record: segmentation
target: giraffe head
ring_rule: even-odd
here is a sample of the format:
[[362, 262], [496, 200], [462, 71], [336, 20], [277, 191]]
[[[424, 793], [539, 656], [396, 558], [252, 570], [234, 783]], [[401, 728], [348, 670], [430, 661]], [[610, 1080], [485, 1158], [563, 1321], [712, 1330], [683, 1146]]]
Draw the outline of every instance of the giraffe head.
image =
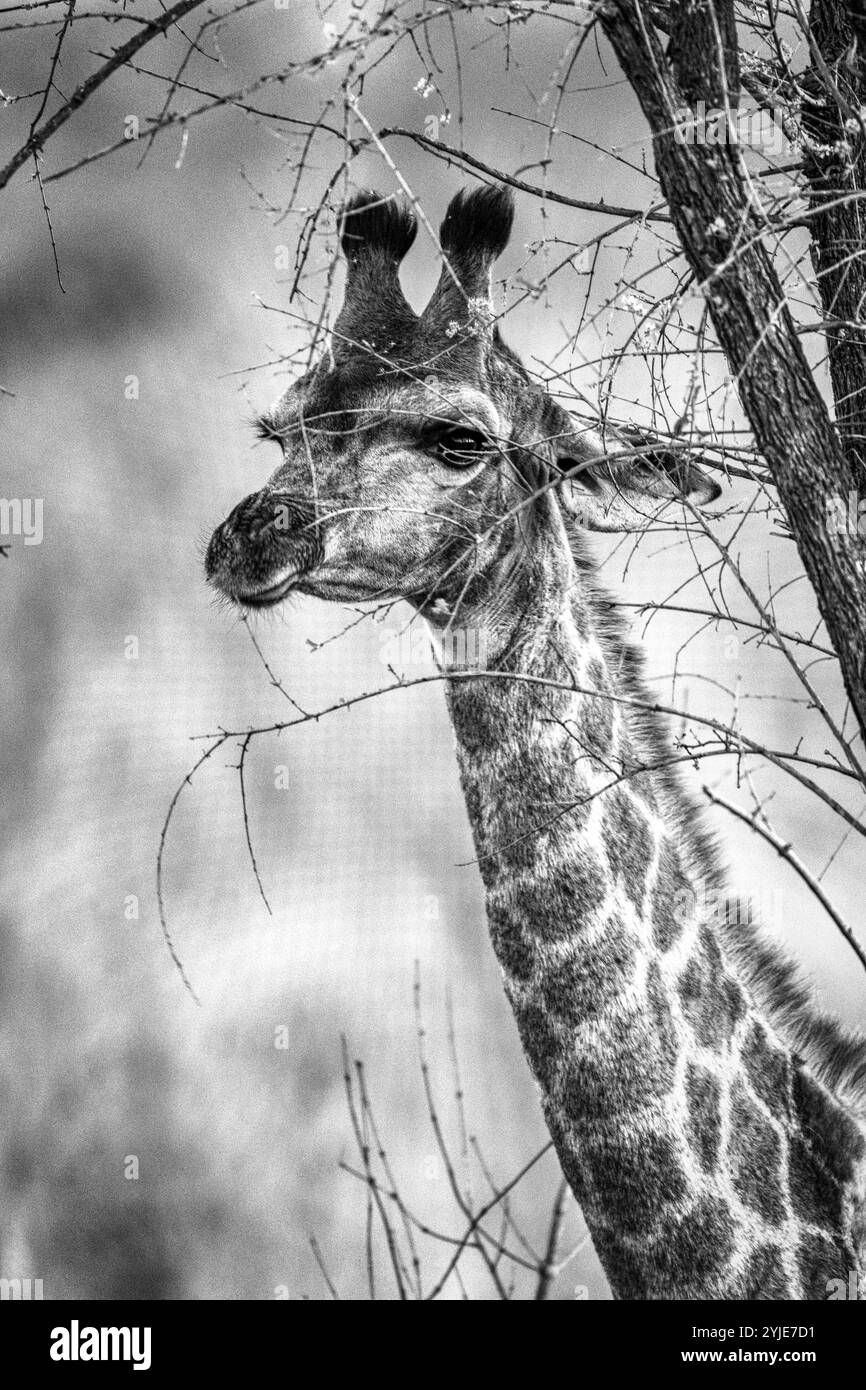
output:
[[491, 266], [508, 242], [513, 218], [511, 197], [500, 188], [487, 187], [453, 198], [440, 231], [443, 266], [437, 287], [420, 317], [404, 298], [397, 271], [416, 235], [416, 216], [395, 200], [364, 193], [354, 198], [341, 216], [341, 240], [348, 267], [345, 297], [327, 350], [318, 364], [292, 385], [261, 421], [261, 430], [280, 447], [281, 461], [264, 488], [242, 500], [212, 536], [206, 557], [208, 581], [238, 605], [255, 610], [277, 604], [292, 590], [343, 601], [409, 599], [433, 621], [481, 598], [489, 604], [518, 568], [530, 537], [556, 555], [576, 529], [638, 529], [660, 506], [680, 498], [703, 504], [718, 495], [718, 486], [680, 456], [658, 450], [618, 459], [606, 456], [629, 451], [622, 439], [606, 444], [597, 432], [576, 420], [533, 382], [494, 324], [490, 295]]

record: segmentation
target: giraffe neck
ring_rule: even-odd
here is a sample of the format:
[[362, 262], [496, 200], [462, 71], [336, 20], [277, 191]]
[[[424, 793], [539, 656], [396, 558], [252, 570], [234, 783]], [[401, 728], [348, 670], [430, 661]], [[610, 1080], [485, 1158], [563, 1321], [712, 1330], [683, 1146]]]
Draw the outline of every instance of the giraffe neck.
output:
[[590, 578], [575, 567], [570, 554], [509, 583], [509, 619], [480, 601], [474, 620], [489, 636], [485, 666], [501, 676], [449, 680], [447, 690], [464, 792], [485, 889], [490, 932], [528, 1059], [541, 1089], [545, 1116], [564, 1172], [578, 1200], [617, 1298], [826, 1298], [828, 1282], [857, 1270], [856, 1177], [864, 1142], [857, 1126], [833, 1097], [814, 1081], [758, 1011], [725, 956], [722, 937], [705, 905], [719, 887], [718, 872], [671, 773], [656, 768], [663, 755], [661, 732], [628, 705], [543, 682], [642, 698], [632, 652], [610, 632], [611, 620]]

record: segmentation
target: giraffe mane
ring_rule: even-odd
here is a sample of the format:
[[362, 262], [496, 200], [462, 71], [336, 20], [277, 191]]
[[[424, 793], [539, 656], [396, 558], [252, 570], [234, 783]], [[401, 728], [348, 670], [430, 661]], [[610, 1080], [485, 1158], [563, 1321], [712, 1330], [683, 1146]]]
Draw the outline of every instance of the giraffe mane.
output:
[[[751, 919], [731, 921], [724, 914], [719, 923], [719, 944], [729, 965], [755, 1004], [795, 1053], [799, 1054], [817, 1080], [862, 1121], [866, 1116], [866, 1037], [815, 1006], [813, 993], [802, 971], [782, 947], [769, 939], [761, 925]], [[567, 528], [573, 557], [584, 579], [607, 659], [617, 666], [628, 697], [654, 703], [644, 680], [644, 651], [628, 639], [625, 621], [616, 602], [597, 580], [597, 565], [579, 528], [570, 523]], [[706, 830], [704, 810], [684, 789], [678, 771], [670, 766], [658, 775], [664, 798], [666, 818], [674, 823], [689, 854], [692, 868], [711, 889], [723, 889], [727, 880], [716, 837]], [[654, 767], [670, 753], [665, 720], [650, 710], [629, 708], [629, 723]]]
[[809, 1066], [817, 1080], [862, 1119], [866, 1118], [866, 1039], [853, 1030], [846, 1029], [835, 1016], [816, 1010], [810, 991], [799, 967], [783, 950], [764, 936], [759, 925], [750, 922], [733, 924], [722, 923], [723, 944], [744, 985], [778, 1028], [781, 1035]]

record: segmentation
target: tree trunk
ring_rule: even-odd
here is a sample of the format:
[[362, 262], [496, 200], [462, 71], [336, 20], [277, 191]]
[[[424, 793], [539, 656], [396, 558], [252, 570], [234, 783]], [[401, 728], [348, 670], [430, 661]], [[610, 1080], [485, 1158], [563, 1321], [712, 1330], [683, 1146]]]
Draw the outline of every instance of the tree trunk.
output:
[[827, 522], [835, 501], [857, 491], [859, 480], [814, 380], [763, 237], [768, 230], [762, 211], [752, 198], [737, 143], [685, 143], [676, 128], [676, 114], [703, 98], [709, 106], [736, 110], [739, 91], [737, 40], [731, 0], [678, 0], [671, 12], [671, 39], [667, 54], [639, 0], [604, 0], [599, 18], [652, 129], [656, 167], [681, 244], [707, 300], [709, 312], [758, 444], [772, 473], [783, 508], [840, 663], [845, 685], [862, 734], [866, 739], [866, 549], [855, 534], [837, 533]]
[[[855, 16], [838, 0], [812, 0], [810, 23], [818, 53], [810, 71], [802, 78], [803, 100], [804, 168], [811, 192], [812, 259], [824, 315], [836, 421], [861, 498], [866, 498], [866, 200], [866, 146], [862, 115], [859, 122], [853, 113], [866, 110], [866, 67], [862, 45], [866, 40], [866, 17]], [[832, 84], [829, 91], [826, 72], [830, 71]]]

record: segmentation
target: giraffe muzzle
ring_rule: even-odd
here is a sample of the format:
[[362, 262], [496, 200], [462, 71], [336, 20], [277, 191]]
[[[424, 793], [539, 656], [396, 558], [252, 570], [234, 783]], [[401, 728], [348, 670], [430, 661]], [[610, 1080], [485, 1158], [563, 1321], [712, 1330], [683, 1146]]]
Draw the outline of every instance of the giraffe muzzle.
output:
[[213, 533], [206, 552], [205, 569], [207, 581], [238, 606], [254, 608], [271, 607], [283, 600], [293, 588], [321, 562], [324, 553], [319, 523], [313, 506], [304, 500], [266, 490], [244, 498]]

